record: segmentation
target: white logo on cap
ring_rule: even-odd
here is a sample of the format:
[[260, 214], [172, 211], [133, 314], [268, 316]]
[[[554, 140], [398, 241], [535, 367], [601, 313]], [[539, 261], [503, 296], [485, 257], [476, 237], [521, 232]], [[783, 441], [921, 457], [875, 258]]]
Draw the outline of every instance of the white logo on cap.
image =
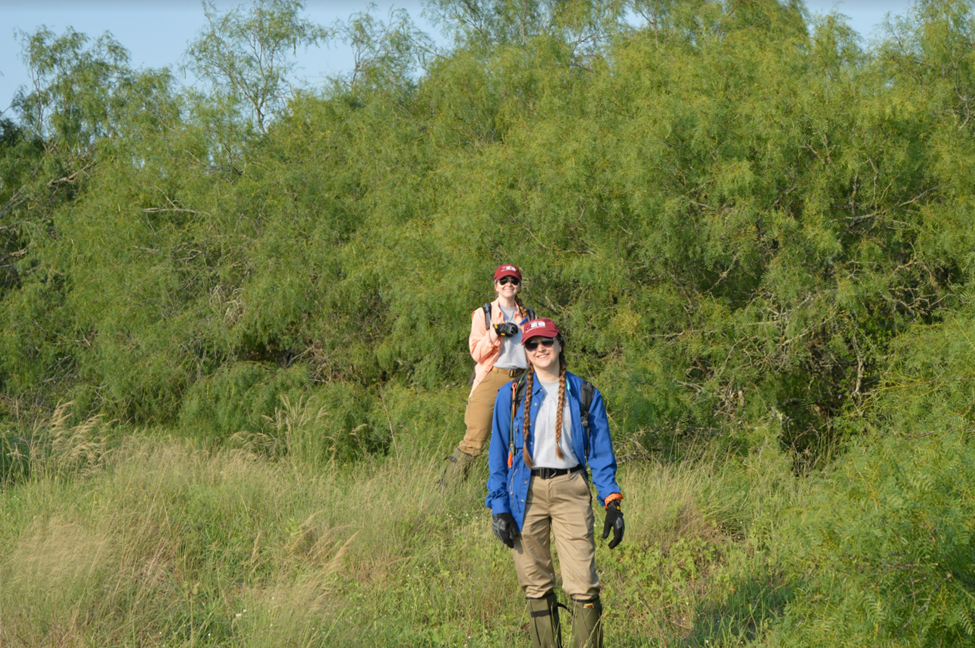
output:
[[506, 270], [517, 271], [517, 269], [513, 266], [507, 265], [509, 266], [504, 266], [503, 269]]
[[536, 321], [532, 323], [530, 328], [533, 329], [543, 327], [545, 326], [545, 323], [541, 321]]

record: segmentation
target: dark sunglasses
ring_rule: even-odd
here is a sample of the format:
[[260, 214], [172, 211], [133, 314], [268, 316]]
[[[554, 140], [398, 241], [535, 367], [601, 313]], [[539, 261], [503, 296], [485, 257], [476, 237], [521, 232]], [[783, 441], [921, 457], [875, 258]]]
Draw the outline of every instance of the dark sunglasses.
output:
[[555, 341], [553, 338], [546, 337], [544, 338], [533, 338], [524, 342], [525, 349], [530, 352], [534, 352], [540, 344], [546, 348], [552, 348]]
[[512, 276], [505, 276], [498, 280], [498, 283], [503, 286], [510, 282], [511, 283], [516, 286], [520, 284], [520, 279]]

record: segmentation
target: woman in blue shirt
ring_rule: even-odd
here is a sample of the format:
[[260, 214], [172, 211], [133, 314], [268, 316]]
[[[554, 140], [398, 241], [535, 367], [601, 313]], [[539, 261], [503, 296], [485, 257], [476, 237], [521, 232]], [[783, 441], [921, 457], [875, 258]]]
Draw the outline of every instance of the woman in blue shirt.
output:
[[560, 630], [550, 541], [553, 535], [561, 566], [563, 589], [573, 603], [572, 621], [575, 647], [602, 647], [600, 586], [595, 567], [594, 517], [587, 477], [587, 465], [600, 502], [607, 511], [602, 538], [614, 532], [609, 547], [615, 548], [623, 538], [622, 493], [615, 479], [617, 467], [602, 397], [591, 385], [566, 370], [563, 339], [553, 320], [542, 318], [525, 323], [522, 336], [529, 368], [521, 388], [518, 382], [500, 390], [495, 403], [489, 457], [490, 474], [486, 504], [493, 510], [493, 531], [504, 544], [512, 548], [517, 577], [528, 601], [533, 645], [539, 648], [561, 646]]

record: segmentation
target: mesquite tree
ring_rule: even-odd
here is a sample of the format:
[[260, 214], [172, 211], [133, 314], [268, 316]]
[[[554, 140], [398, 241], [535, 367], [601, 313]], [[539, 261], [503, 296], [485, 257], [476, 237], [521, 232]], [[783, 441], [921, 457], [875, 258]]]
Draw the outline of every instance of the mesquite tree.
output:
[[326, 43], [331, 36], [331, 31], [300, 16], [303, 5], [298, 0], [258, 0], [246, 11], [241, 7], [220, 14], [213, 4], [204, 4], [207, 26], [188, 49], [186, 66], [209, 84], [212, 93], [223, 95], [246, 106], [261, 133], [266, 134], [269, 120], [285, 106], [292, 90], [289, 74], [295, 66], [294, 56], [299, 46], [305, 49]]

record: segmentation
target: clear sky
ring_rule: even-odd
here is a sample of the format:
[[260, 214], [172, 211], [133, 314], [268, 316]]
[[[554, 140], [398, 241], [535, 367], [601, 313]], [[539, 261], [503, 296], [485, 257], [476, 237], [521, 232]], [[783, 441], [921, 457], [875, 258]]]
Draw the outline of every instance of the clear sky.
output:
[[[96, 37], [108, 30], [129, 51], [133, 66], [176, 69], [187, 46], [205, 24], [205, 16], [198, 0], [0, 0], [0, 112], [8, 107], [18, 87], [30, 83], [27, 71], [20, 58], [21, 47], [17, 31], [32, 32], [43, 24], [59, 35], [69, 26], [91, 37]], [[851, 25], [867, 39], [888, 13], [900, 14], [914, 4], [908, 0], [806, 0], [810, 12], [823, 14], [835, 10], [850, 17]], [[324, 76], [349, 71], [353, 64], [351, 49], [337, 42], [329, 46], [298, 53], [299, 73], [313, 85]], [[369, 3], [350, 0], [305, 0], [307, 17], [324, 26], [366, 9]], [[391, 8], [405, 8], [419, 27], [442, 43], [443, 39], [436, 30], [422, 15], [422, 0], [375, 0], [377, 17], [386, 18]], [[243, 0], [217, 0], [216, 5], [224, 10], [240, 4], [250, 4]]]

